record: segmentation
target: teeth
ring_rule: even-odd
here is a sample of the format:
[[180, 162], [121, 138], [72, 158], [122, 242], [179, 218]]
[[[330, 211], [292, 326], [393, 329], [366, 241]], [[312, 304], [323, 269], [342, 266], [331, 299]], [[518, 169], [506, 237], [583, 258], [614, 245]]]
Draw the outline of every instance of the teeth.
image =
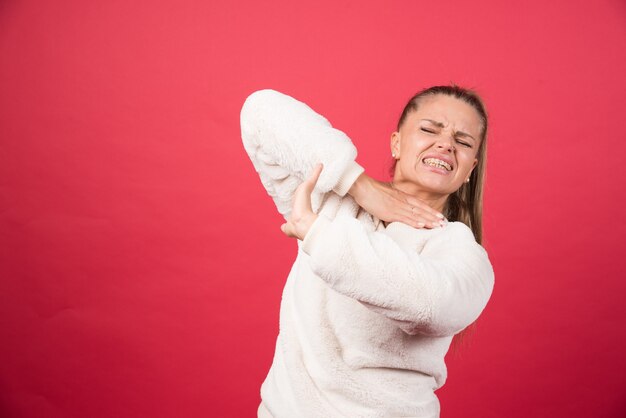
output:
[[447, 163], [446, 162], [436, 158], [427, 158], [423, 160], [425, 164], [445, 169], [448, 171], [452, 171], [452, 167]]

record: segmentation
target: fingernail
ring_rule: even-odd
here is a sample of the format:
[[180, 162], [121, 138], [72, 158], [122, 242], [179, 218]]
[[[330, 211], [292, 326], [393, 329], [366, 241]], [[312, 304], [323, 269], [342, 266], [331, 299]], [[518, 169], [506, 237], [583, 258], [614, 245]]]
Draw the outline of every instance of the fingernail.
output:
[[440, 223], [438, 222], [433, 222], [432, 225], [434, 227], [439, 227], [440, 225]]
[[440, 213], [438, 213], [437, 216], [438, 217], [442, 219], [444, 219], [444, 215]]
[[416, 225], [420, 228], [421, 228], [425, 226], [425, 223], [421, 222], [420, 222]]

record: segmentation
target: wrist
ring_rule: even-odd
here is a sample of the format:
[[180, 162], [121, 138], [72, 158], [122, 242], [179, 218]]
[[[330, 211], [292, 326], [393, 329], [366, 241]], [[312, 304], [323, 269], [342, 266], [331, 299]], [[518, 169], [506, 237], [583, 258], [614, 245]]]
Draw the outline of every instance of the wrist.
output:
[[340, 177], [337, 183], [333, 189], [334, 192], [340, 196], [345, 196], [349, 189], [354, 183], [357, 177], [358, 177], [364, 172], [364, 168], [354, 161], [351, 161], [348, 165]]
[[364, 173], [362, 173], [351, 186], [347, 193], [351, 196], [358, 202], [364, 194], [366, 189], [369, 182], [369, 177]]
[[311, 213], [310, 215], [303, 218], [300, 222], [299, 233], [299, 237], [297, 237], [301, 240], [304, 240], [314, 222], [317, 219], [318, 215], [314, 213]]

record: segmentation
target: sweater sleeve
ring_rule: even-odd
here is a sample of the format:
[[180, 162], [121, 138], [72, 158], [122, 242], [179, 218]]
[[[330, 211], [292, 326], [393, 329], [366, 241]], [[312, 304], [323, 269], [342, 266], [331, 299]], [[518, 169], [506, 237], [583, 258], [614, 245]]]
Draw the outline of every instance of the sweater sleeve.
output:
[[357, 154], [355, 146], [343, 132], [333, 128], [328, 121], [305, 104], [291, 97], [270, 89], [253, 92], [246, 100], [240, 114], [241, 130], [243, 145], [255, 168], [267, 192], [272, 198], [279, 212], [287, 219], [291, 211], [293, 194], [298, 185], [309, 176], [316, 164], [321, 162], [325, 165], [314, 191], [313, 205], [315, 211], [315, 194], [321, 195], [331, 190], [343, 197], [354, 182], [364, 170], [355, 160]]
[[[443, 230], [427, 239], [420, 251], [400, 245], [384, 231], [369, 231], [356, 219], [341, 215], [333, 220], [319, 215], [303, 240], [301, 248], [308, 255], [312, 271], [325, 281], [336, 291], [357, 300], [369, 308], [391, 319], [406, 333], [434, 336], [450, 336], [459, 332], [478, 318], [490, 298], [494, 284], [494, 273], [486, 252], [475, 240], [471, 230], [461, 222], [448, 223]], [[412, 228], [403, 224], [396, 224], [404, 228]]]

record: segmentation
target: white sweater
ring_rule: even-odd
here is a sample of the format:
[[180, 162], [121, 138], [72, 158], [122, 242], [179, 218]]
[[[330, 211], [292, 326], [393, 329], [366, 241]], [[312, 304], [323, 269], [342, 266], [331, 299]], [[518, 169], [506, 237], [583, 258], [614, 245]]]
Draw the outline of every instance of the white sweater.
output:
[[274, 90], [261, 90], [248, 97], [241, 111], [241, 127], [244, 146], [268, 193], [273, 199], [280, 213], [288, 218], [294, 190], [311, 172], [316, 163], [323, 162], [324, 168], [312, 197], [313, 210], [319, 215], [303, 241], [298, 241], [298, 254], [284, 287], [280, 311], [280, 327], [272, 366], [261, 388], [262, 401], [274, 418], [395, 417], [439, 417], [440, 405], [434, 391], [445, 383], [447, 372], [444, 358], [453, 336], [477, 319], [490, 298], [494, 283], [494, 274], [486, 252], [475, 240], [471, 230], [461, 222], [450, 222], [438, 229], [416, 229], [396, 221], [387, 226], [358, 206], [346, 192], [364, 169], [355, 162], [356, 150], [348, 137], [303, 103]]

